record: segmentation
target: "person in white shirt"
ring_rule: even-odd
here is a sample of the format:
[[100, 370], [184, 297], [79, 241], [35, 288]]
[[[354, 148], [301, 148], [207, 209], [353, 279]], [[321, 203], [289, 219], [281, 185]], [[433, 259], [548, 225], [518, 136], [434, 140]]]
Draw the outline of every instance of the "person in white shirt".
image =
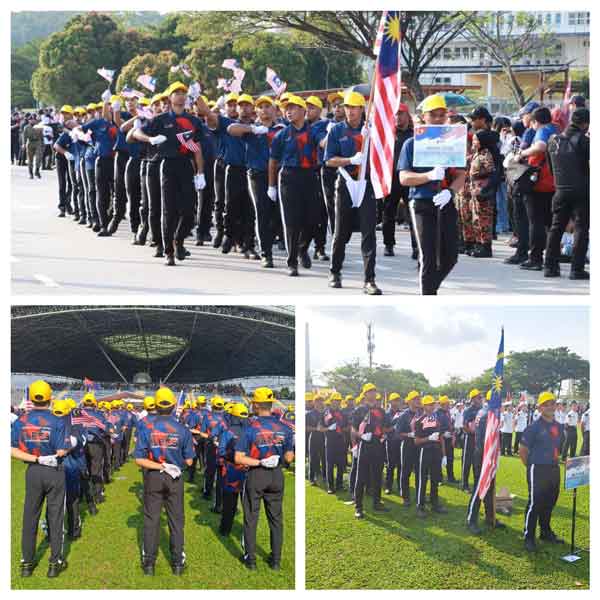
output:
[[522, 404], [518, 407], [516, 415], [514, 419], [514, 425], [515, 435], [514, 446], [513, 450], [514, 454], [518, 454], [519, 450], [519, 446], [523, 431], [526, 430], [528, 418], [527, 420], [528, 413], [526, 405]]
[[513, 424], [513, 415], [511, 402], [504, 402], [504, 409], [501, 415], [501, 424], [500, 428], [501, 436], [501, 454], [504, 456], [512, 456], [512, 446]]
[[589, 404], [587, 408], [581, 418], [581, 428], [583, 439], [582, 446], [580, 452], [580, 456], [589, 456], [590, 449], [589, 444], [590, 422], [590, 409]]
[[463, 448], [463, 429], [464, 419], [463, 415], [464, 409], [464, 405], [462, 402], [458, 402], [455, 408], [453, 423], [454, 421], [455, 436], [455, 448]]
[[562, 460], [565, 461], [568, 453], [570, 458], [576, 457], [577, 439], [577, 427], [579, 420], [578, 406], [576, 402], [572, 402], [570, 410], [566, 413], [566, 421], [565, 425], [566, 433], [566, 438], [562, 453]]

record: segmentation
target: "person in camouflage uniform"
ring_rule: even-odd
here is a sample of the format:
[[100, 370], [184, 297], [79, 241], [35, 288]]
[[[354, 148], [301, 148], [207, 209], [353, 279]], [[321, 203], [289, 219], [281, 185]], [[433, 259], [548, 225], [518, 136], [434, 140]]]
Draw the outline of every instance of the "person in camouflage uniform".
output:
[[455, 200], [458, 213], [459, 238], [462, 243], [463, 253], [471, 254], [475, 244], [475, 239], [473, 227], [473, 223], [471, 201], [471, 182], [470, 175], [471, 153], [471, 133], [467, 138], [467, 154], [465, 184], [462, 190], [456, 196]]
[[27, 158], [30, 179], [34, 179], [34, 162], [35, 164], [35, 176], [41, 179], [40, 171], [43, 148], [43, 128], [37, 127], [37, 117], [33, 114], [23, 131], [23, 141], [25, 146]]

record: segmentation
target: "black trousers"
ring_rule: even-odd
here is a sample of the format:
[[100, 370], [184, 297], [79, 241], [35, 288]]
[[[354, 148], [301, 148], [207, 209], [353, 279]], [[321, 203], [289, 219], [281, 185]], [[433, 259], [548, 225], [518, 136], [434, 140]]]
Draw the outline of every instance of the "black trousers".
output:
[[121, 467], [121, 453], [122, 443], [123, 443], [122, 439], [116, 439], [112, 445], [111, 464], [113, 472]]
[[216, 448], [212, 440], [206, 440], [206, 459], [204, 472], [203, 495], [207, 498], [212, 494], [217, 468]]
[[501, 454], [504, 455], [512, 456], [512, 433], [508, 433], [502, 432], [501, 435]]
[[112, 455], [113, 447], [110, 438], [106, 438], [104, 441], [104, 449], [103, 470], [103, 474], [104, 482], [107, 483], [111, 480], [113, 462], [112, 464], [113, 459]]
[[149, 212], [149, 226], [152, 240], [159, 248], [163, 248], [162, 232], [161, 227], [162, 203], [160, 173], [160, 161], [148, 161], [146, 175], [146, 187], [148, 196]]
[[346, 461], [346, 451], [344, 434], [333, 431], [327, 431], [325, 434], [325, 449], [326, 471], [328, 490], [340, 490], [343, 486], [343, 476], [345, 471]]
[[309, 481], [315, 482], [319, 474], [325, 482], [326, 479], [325, 460], [325, 440], [323, 432], [313, 431], [309, 433], [307, 445], [309, 460]]
[[129, 203], [129, 211], [130, 229], [132, 233], [137, 234], [141, 221], [140, 211], [141, 205], [141, 194], [140, 159], [130, 157], [126, 163], [124, 176], [127, 199]]
[[381, 488], [384, 462], [385, 458], [385, 451], [383, 443], [378, 441], [365, 442], [361, 439], [358, 446], [356, 483], [355, 484], [354, 495], [356, 511], [362, 511], [363, 507], [363, 499], [365, 490], [369, 485], [372, 491], [373, 505], [376, 506], [381, 502]]
[[385, 448], [386, 458], [385, 462], [386, 466], [385, 490], [391, 490], [393, 485], [394, 475], [396, 473], [398, 491], [400, 492], [400, 449], [401, 441], [398, 439], [385, 440]]
[[330, 232], [333, 235], [335, 231], [335, 184], [338, 175], [337, 168], [322, 166], [321, 169], [321, 182], [323, 197], [328, 218]]
[[223, 502], [219, 532], [224, 535], [228, 535], [231, 532], [235, 516], [237, 511], [238, 499], [240, 495], [239, 493], [225, 490], [223, 492]]
[[139, 215], [140, 223], [137, 234], [138, 241], [145, 243], [149, 229], [149, 202], [147, 182], [148, 161], [143, 158], [140, 162], [140, 206]]
[[46, 500], [46, 512], [51, 550], [49, 562], [54, 564], [63, 558], [63, 536], [65, 493], [65, 474], [62, 466], [55, 468], [48, 467], [37, 464], [30, 464], [27, 468], [25, 478], [25, 500], [23, 514], [22, 537], [22, 560], [26, 563], [34, 563], [38, 526], [44, 500]]
[[439, 443], [434, 446], [427, 446], [419, 448], [417, 446], [418, 462], [417, 469], [419, 474], [418, 479], [416, 503], [418, 507], [423, 508], [425, 504], [427, 481], [430, 480], [430, 497], [432, 506], [438, 505], [438, 487], [442, 477], [441, 468], [442, 453]]
[[95, 502], [96, 502], [103, 492], [104, 488], [103, 471], [105, 451], [105, 447], [103, 443], [99, 441], [97, 442], [88, 442], [85, 447], [88, 470], [90, 478], [90, 487], [91, 494]]
[[541, 263], [543, 254], [546, 244], [546, 228], [550, 227], [551, 219], [551, 204], [553, 192], [533, 192], [525, 195], [525, 203], [529, 226], [529, 258], [532, 262]]
[[205, 175], [206, 185], [204, 189], [198, 192], [198, 200], [196, 217], [197, 225], [197, 239], [202, 239], [204, 235], [209, 234], [212, 224], [212, 216], [214, 205], [215, 194], [214, 183], [214, 162], [205, 160], [204, 173]]
[[94, 169], [87, 169], [86, 160], [82, 157], [80, 164], [81, 179], [83, 185], [87, 218], [90, 223], [94, 223], [98, 221], [96, 205], [96, 193]]
[[71, 198], [71, 202], [75, 215], [86, 215], [84, 191], [81, 179], [81, 175], [78, 162], [74, 161], [68, 161], [69, 174], [71, 181], [72, 191]]
[[404, 500], [408, 500], [410, 496], [409, 480], [412, 472], [415, 471], [415, 489], [418, 489], [419, 480], [418, 479], [418, 471], [417, 467], [418, 461], [418, 452], [413, 440], [403, 439], [400, 444], [400, 469], [399, 480], [400, 486], [399, 491]]
[[568, 456], [572, 458], [576, 456], [577, 442], [577, 427], [568, 425], [565, 427], [566, 437], [565, 443], [563, 447], [562, 456], [563, 462]]
[[409, 206], [419, 254], [419, 280], [421, 295], [436, 295], [438, 290], [442, 283], [457, 263], [458, 257], [458, 238], [457, 211], [453, 202], [448, 203], [442, 210], [438, 209], [430, 199], [423, 200], [411, 200]]
[[351, 237], [354, 229], [358, 228], [361, 234], [361, 251], [363, 259], [364, 277], [365, 282], [375, 281], [376, 241], [376, 204], [370, 182], [368, 182], [361, 205], [357, 208], [353, 208], [351, 199], [345, 181], [339, 174], [335, 186], [335, 232], [333, 236], [330, 273], [339, 274], [341, 272], [345, 256], [345, 248]]
[[293, 168], [283, 167], [279, 173], [279, 192], [281, 203], [281, 212], [287, 251], [287, 267], [298, 267], [298, 255], [307, 252], [308, 246], [312, 237], [312, 233], [319, 217], [319, 208], [315, 191], [316, 181], [315, 171], [313, 169]]
[[95, 163], [96, 186], [97, 202], [97, 208], [99, 223], [102, 228], [107, 228], [109, 221], [109, 211], [111, 204], [111, 196], [113, 187], [114, 169], [114, 161], [112, 157], [97, 157]]
[[130, 156], [128, 152], [123, 150], [120, 150], [115, 152], [114, 163], [114, 195], [113, 218], [119, 221], [123, 219], [126, 213], [127, 191], [126, 192], [125, 174], [126, 166]]
[[447, 460], [446, 472], [447, 474], [447, 479], [450, 483], [456, 481], [454, 475], [454, 444], [452, 438], [444, 438], [445, 453]]
[[149, 469], [144, 476], [144, 496], [143, 500], [144, 508], [143, 542], [142, 555], [143, 560], [152, 563], [156, 562], [160, 538], [160, 524], [162, 507], [165, 507], [169, 532], [169, 541], [171, 560], [171, 564], [181, 564], [185, 563], [184, 546], [184, 487], [183, 478], [172, 479], [167, 473]]
[[513, 451], [514, 455], [519, 453], [519, 447], [522, 435], [522, 432], [515, 432], [515, 437], [514, 442]]
[[542, 536], [551, 533], [551, 515], [558, 498], [560, 489], [560, 469], [558, 465], [549, 465], [533, 464], [527, 466], [527, 481], [529, 496], [525, 515], [524, 538], [534, 539], [538, 520]]
[[318, 168], [315, 172], [317, 183], [315, 191], [319, 208], [319, 217], [314, 229], [313, 234], [315, 249], [324, 252], [325, 248], [328, 227], [328, 215], [326, 203], [323, 193], [322, 176], [322, 168]]
[[284, 478], [281, 466], [274, 469], [266, 469], [262, 467], [256, 467], [249, 470], [244, 486], [242, 497], [242, 505], [244, 514], [243, 523], [243, 534], [242, 543], [245, 561], [254, 562], [256, 558], [256, 534], [261, 502], [263, 501], [270, 532], [270, 543], [273, 560], [278, 562], [281, 558], [283, 539], [283, 512], [282, 508], [284, 489]]
[[590, 432], [588, 431], [584, 431], [583, 434], [583, 440], [580, 452], [580, 456], [589, 456], [590, 452]]
[[69, 174], [69, 161], [61, 154], [57, 154], [57, 174], [59, 190], [59, 200], [58, 207], [61, 212], [65, 211], [68, 204], [70, 204], [71, 188], [71, 184]]
[[253, 170], [249, 170], [247, 175], [248, 181], [248, 191], [254, 207], [256, 223], [256, 232], [260, 247], [262, 257], [271, 257], [274, 237], [274, 230], [273, 225], [275, 215], [279, 209], [278, 200], [274, 203], [267, 194], [268, 186], [268, 176], [266, 172]]
[[[477, 524], [481, 502], [478, 491], [478, 485], [481, 472], [482, 462], [482, 454], [478, 452], [474, 458], [473, 466], [474, 474], [474, 486], [467, 512], [467, 523]], [[495, 492], [495, 478], [491, 484], [483, 500], [485, 509], [486, 522], [492, 525], [495, 521], [495, 517], [493, 505], [493, 501]]]
[[214, 208], [214, 215], [217, 231], [223, 233], [224, 229], [225, 194], [225, 164], [221, 158], [214, 161], [214, 197], [215, 201]]
[[174, 253], [174, 244], [183, 244], [186, 235], [190, 232], [193, 225], [195, 200], [196, 192], [193, 181], [194, 173], [192, 162], [186, 158], [177, 158], [173, 159], [163, 159], [160, 164], [160, 173], [162, 216], [162, 237], [164, 250], [167, 255]]
[[516, 254], [525, 260], [527, 257], [529, 246], [529, 221], [528, 223], [526, 204], [524, 195], [514, 190], [512, 195], [513, 203], [513, 213], [514, 233], [517, 235], [518, 243], [516, 250]]
[[574, 217], [574, 235], [573, 254], [571, 264], [571, 271], [580, 271], [584, 270], [589, 241], [590, 209], [590, 199], [588, 194], [582, 194], [557, 190], [552, 198], [552, 222], [548, 236], [546, 248], [545, 266], [550, 268], [558, 266], [560, 255], [560, 241], [570, 218]]
[[475, 444], [474, 434], [465, 434], [462, 458], [462, 465], [461, 484], [463, 489], [469, 488], [469, 474], [473, 464], [473, 459]]
[[225, 235], [234, 241], [243, 245], [245, 249], [253, 248], [254, 226], [254, 213], [249, 195], [246, 168], [228, 164], [225, 168], [225, 200], [224, 231]]

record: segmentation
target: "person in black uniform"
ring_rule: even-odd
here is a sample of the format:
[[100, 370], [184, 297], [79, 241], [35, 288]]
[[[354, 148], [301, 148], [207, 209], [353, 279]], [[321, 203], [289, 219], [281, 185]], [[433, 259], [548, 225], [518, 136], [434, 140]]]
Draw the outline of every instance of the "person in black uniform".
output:
[[393, 485], [394, 473], [397, 472], [397, 485], [399, 493], [400, 491], [400, 446], [401, 442], [399, 434], [394, 426], [403, 411], [401, 407], [402, 399], [398, 393], [392, 392], [388, 398], [389, 405], [387, 412], [389, 418], [392, 425], [393, 429], [386, 437], [385, 445], [386, 457], [385, 463], [386, 469], [385, 487], [384, 492], [386, 495], [391, 493]]
[[206, 184], [203, 171], [204, 167], [201, 149], [196, 141], [205, 125], [196, 117], [185, 111], [187, 88], [184, 84], [177, 82], [169, 86], [168, 93], [171, 110], [155, 117], [144, 127], [135, 131], [134, 136], [136, 140], [159, 146], [161, 187], [162, 217], [162, 234], [164, 251], [167, 257], [166, 265], [175, 266], [175, 255], [179, 261], [186, 259], [184, 240], [193, 226], [196, 191], [204, 188]]
[[[345, 430], [349, 427], [346, 418], [340, 407], [342, 397], [339, 392], [334, 392], [326, 402], [327, 406], [323, 414], [322, 419], [323, 426], [325, 430], [325, 453], [327, 484], [327, 490], [329, 494], [333, 494], [338, 491], [343, 491], [343, 480], [346, 464]], [[337, 472], [334, 480], [334, 468]]]
[[417, 449], [414, 442], [415, 438], [415, 433], [414, 429], [416, 421], [421, 415], [422, 411], [420, 393], [413, 389], [405, 398], [405, 402], [408, 406], [396, 419], [393, 425], [400, 439], [400, 463], [399, 482], [400, 486], [399, 491], [402, 498], [404, 507], [410, 507], [410, 491], [409, 482], [412, 471], [415, 471], [415, 488], [418, 489], [419, 483], [417, 465]]
[[525, 517], [524, 536], [526, 549], [531, 552], [536, 550], [535, 536], [538, 520], [540, 527], [540, 539], [555, 544], [561, 544], [565, 542], [556, 536], [551, 527], [551, 518], [553, 509], [558, 499], [561, 483], [559, 462], [560, 458], [559, 450], [562, 426], [554, 420], [556, 405], [554, 394], [546, 391], [539, 394], [537, 406], [541, 416], [529, 425], [523, 433], [519, 448], [520, 457], [527, 470], [527, 481], [529, 496]]
[[[65, 157], [63, 153], [56, 151], [56, 141], [54, 147], [56, 154], [56, 161], [57, 175], [59, 190], [59, 204], [58, 202], [59, 215], [64, 215], [67, 207], [70, 203], [71, 191], [71, 183], [69, 175], [69, 160]], [[69, 105], [62, 105], [60, 112], [63, 122], [63, 132], [69, 133], [69, 128], [65, 125], [73, 120], [73, 108]]]
[[324, 408], [321, 396], [317, 394], [313, 398], [312, 407], [306, 414], [305, 418], [306, 422], [306, 429], [308, 434], [307, 447], [309, 459], [309, 481], [311, 485], [317, 485], [317, 475], [322, 475], [322, 480], [326, 482], [325, 456], [325, 438], [324, 429], [322, 421]]
[[294, 443], [292, 430], [281, 422], [278, 417], [271, 414], [274, 393], [269, 388], [259, 387], [253, 392], [252, 411], [254, 415], [243, 430], [236, 448], [234, 463], [249, 467], [242, 497], [244, 517], [242, 545], [244, 554], [243, 559], [245, 566], [252, 570], [256, 569], [256, 532], [260, 510], [261, 500], [264, 502], [270, 533], [271, 553], [268, 560], [272, 569], [279, 570], [283, 543], [283, 510], [284, 478], [282, 467], [292, 462], [294, 458]]
[[544, 277], [553, 277], [560, 276], [559, 258], [561, 237], [570, 218], [574, 216], [574, 240], [570, 279], [589, 279], [589, 273], [584, 269], [589, 242], [590, 198], [590, 141], [588, 135], [590, 117], [589, 110], [585, 108], [578, 108], [571, 114], [570, 123], [564, 132], [550, 138], [547, 151], [550, 169], [554, 176], [556, 191], [552, 200], [553, 217], [547, 240], [544, 270]]
[[472, 389], [469, 394], [469, 399], [471, 403], [464, 411], [463, 416], [463, 429], [464, 435], [462, 457], [461, 484], [463, 491], [470, 492], [469, 481], [469, 474], [473, 464], [473, 457], [475, 437], [474, 424], [475, 419], [482, 405], [482, 393], [477, 389]]
[[454, 427], [450, 411], [450, 402], [448, 396], [442, 394], [439, 399], [438, 415], [442, 424], [441, 433], [445, 449], [446, 462], [447, 478], [448, 483], [458, 483], [454, 476], [453, 464], [454, 462]]
[[416, 502], [417, 508], [416, 515], [420, 518], [428, 517], [425, 508], [425, 501], [427, 481], [430, 480], [430, 489], [431, 511], [444, 514], [448, 511], [439, 504], [438, 488], [441, 478], [442, 470], [446, 465], [445, 449], [441, 435], [442, 424], [435, 410], [435, 400], [431, 395], [427, 395], [422, 398], [423, 414], [415, 420], [414, 438], [418, 456], [418, 481]]
[[366, 409], [364, 416], [354, 429], [358, 440], [356, 461], [357, 465], [356, 480], [354, 492], [355, 510], [355, 517], [359, 519], [364, 518], [363, 509], [363, 498], [366, 486], [370, 486], [372, 493], [374, 511], [383, 512], [389, 512], [381, 500], [381, 489], [385, 450], [384, 445], [385, 437], [391, 430], [391, 423], [388, 416], [378, 404], [377, 399], [377, 390], [375, 384], [367, 383], [363, 387]]
[[143, 482], [144, 490], [144, 516], [142, 558], [142, 567], [145, 575], [153, 575], [159, 546], [161, 513], [162, 506], [165, 505], [170, 536], [170, 548], [172, 572], [176, 575], [181, 575], [185, 567], [184, 538], [184, 485], [182, 475], [183, 470], [192, 463], [194, 453], [191, 432], [172, 415], [177, 400], [170, 388], [162, 387], [155, 394], [157, 414], [152, 421], [152, 427], [139, 428], [134, 456], [137, 465], [146, 471]]
[[72, 446], [64, 420], [53, 415], [49, 409], [52, 391], [48, 383], [39, 379], [29, 386], [29, 399], [33, 404], [34, 409], [21, 415], [13, 424], [11, 431], [11, 456], [28, 464], [25, 479], [25, 498], [22, 529], [22, 542], [21, 577], [30, 577], [35, 567], [35, 548], [39, 521], [44, 500], [46, 500], [46, 510], [50, 543], [50, 557], [47, 577], [55, 577], [68, 566], [63, 556], [63, 535], [65, 492], [65, 476], [61, 460]]

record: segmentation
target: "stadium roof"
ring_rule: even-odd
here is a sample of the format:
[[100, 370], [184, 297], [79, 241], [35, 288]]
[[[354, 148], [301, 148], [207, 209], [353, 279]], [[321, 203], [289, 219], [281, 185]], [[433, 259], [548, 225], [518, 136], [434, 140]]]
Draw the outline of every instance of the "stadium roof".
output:
[[12, 372], [43, 373], [81, 379], [86, 377], [99, 382], [121, 380], [131, 382], [136, 373], [148, 372], [154, 381], [161, 379], [181, 383], [196, 383], [249, 376], [293, 376], [295, 371], [294, 352], [294, 312], [288, 307], [193, 306], [13, 306], [11, 336]]

